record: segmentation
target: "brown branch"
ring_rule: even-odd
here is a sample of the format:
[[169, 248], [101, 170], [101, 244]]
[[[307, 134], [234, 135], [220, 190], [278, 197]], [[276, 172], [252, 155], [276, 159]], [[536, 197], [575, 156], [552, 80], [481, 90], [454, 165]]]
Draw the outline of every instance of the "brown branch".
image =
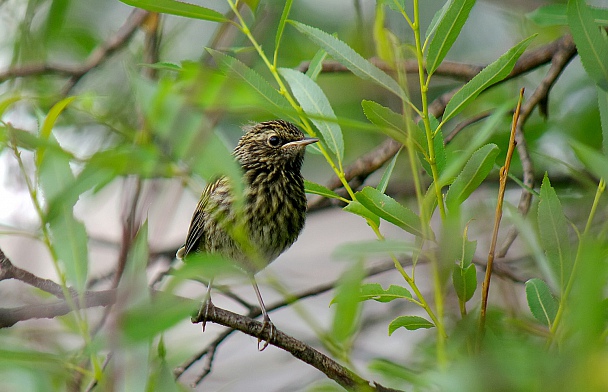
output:
[[69, 79], [62, 90], [63, 95], [68, 94], [71, 90], [85, 74], [97, 67], [105, 61], [115, 52], [126, 45], [140, 26], [146, 19], [148, 12], [141, 9], [134, 9], [127, 20], [115, 34], [110, 37], [93, 51], [83, 64], [77, 65], [43, 64], [28, 64], [12, 68], [0, 73], [0, 83], [13, 78], [24, 77], [47, 74], [55, 74], [61, 76], [68, 76]]
[[49, 293], [58, 298], [64, 298], [63, 291], [60, 285], [53, 281], [48, 279], [44, 279], [37, 276], [28, 271], [24, 270], [13, 265], [9, 259], [5, 255], [1, 249], [0, 252], [0, 281], [8, 279], [15, 279]]
[[[269, 343], [288, 352], [297, 358], [321, 371], [329, 378], [333, 380], [343, 387], [348, 390], [397, 391], [393, 389], [384, 387], [379, 384], [368, 381], [306, 344], [288, 335], [277, 329], [271, 340], [269, 334], [269, 328], [265, 328], [263, 323], [241, 315], [216, 307], [210, 302], [210, 307], [207, 317], [207, 321], [214, 322], [221, 325], [235, 329], [259, 339], [267, 341], [270, 339]], [[202, 320], [192, 320], [197, 323]]]

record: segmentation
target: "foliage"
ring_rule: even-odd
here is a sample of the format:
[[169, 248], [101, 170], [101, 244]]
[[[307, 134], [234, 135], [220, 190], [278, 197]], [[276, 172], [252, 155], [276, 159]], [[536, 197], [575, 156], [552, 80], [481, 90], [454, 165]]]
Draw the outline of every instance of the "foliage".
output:
[[[355, 373], [362, 362], [357, 343], [365, 339], [368, 308], [383, 310], [382, 327], [395, 347], [420, 336], [412, 357], [403, 358], [380, 346], [365, 364], [377, 379], [399, 390], [605, 390], [608, 385], [602, 366], [608, 354], [605, 288], [608, 274], [604, 192], [608, 165], [608, 50], [606, 9], [591, 7], [582, 0], [541, 7], [527, 15], [535, 34], [524, 33], [502, 54], [471, 75], [472, 63], [459, 75], [450, 57], [478, 4], [473, 0], [446, 1], [424, 31], [420, 0], [377, 0], [373, 24], [375, 49], [381, 60], [365, 58], [357, 43], [341, 31], [336, 34], [314, 20], [303, 23], [290, 0], [278, 11], [274, 2], [227, 0], [223, 12], [174, 0], [120, 0], [151, 13], [131, 14], [132, 32], [140, 26], [150, 40], [158, 35], [160, 13], [211, 24], [220, 38], [228, 28], [239, 32], [230, 46], [200, 49], [201, 61], [168, 62], [157, 59], [142, 68], [139, 54], [129, 54], [124, 84], [130, 92], [107, 99], [102, 88], [81, 79], [88, 72], [116, 50], [97, 39], [98, 49], [89, 48], [82, 70], [52, 66], [53, 53], [38, 53], [45, 66], [27, 68], [33, 52], [26, 41], [68, 42], [63, 24], [74, 4], [68, 1], [29, 2], [22, 37], [15, 38], [13, 64], [2, 76], [0, 149], [18, 167], [40, 225], [33, 235], [47, 250], [57, 281], [28, 283], [66, 303], [65, 313], [54, 315], [61, 331], [79, 343], [62, 346], [59, 332], [40, 348], [19, 331], [26, 322], [10, 323], [11, 309], [0, 309], [3, 330], [0, 369], [10, 391], [28, 379], [27, 390], [64, 389], [183, 390], [184, 385], [170, 373], [196, 351], [183, 352], [164, 337], [176, 327], [188, 323], [197, 301], [180, 296], [184, 286], [226, 261], [214, 258], [169, 270], [151, 285], [145, 276], [158, 251], [149, 240], [151, 223], [142, 218], [143, 185], [161, 179], [189, 183], [223, 174], [239, 180], [240, 170], [229, 153], [222, 126], [245, 119], [280, 117], [294, 122], [308, 135], [320, 138], [316, 159], [327, 185], [306, 181], [306, 192], [340, 203], [343, 213], [363, 218], [375, 239], [339, 245], [331, 256], [347, 262], [330, 301], [331, 325], [325, 329], [304, 316], [324, 350]], [[562, 69], [551, 68], [513, 117], [520, 159], [512, 159], [503, 129], [515, 104], [515, 91], [528, 81], [517, 77], [541, 65], [525, 55], [562, 31], [570, 31], [582, 65], [576, 93], [595, 94], [591, 114], [582, 110], [568, 113], [573, 123], [598, 120], [583, 136], [530, 116], [536, 106], [547, 108], [551, 88], [576, 51], [561, 40]], [[101, 289], [95, 285], [91, 247], [94, 235], [78, 213], [78, 203], [119, 183], [137, 183], [130, 194], [132, 209], [125, 212], [118, 267], [112, 272], [112, 308], [94, 308], [92, 298], [101, 298]], [[518, 211], [509, 197], [504, 203], [520, 239], [504, 245], [502, 257], [510, 258], [481, 282], [477, 275], [487, 255], [485, 245], [500, 226], [502, 195], [496, 200], [491, 184], [499, 176], [513, 178], [511, 189], [522, 194]], [[491, 306], [479, 305], [479, 287], [487, 289], [495, 272], [511, 281], [510, 290], [528, 303], [526, 309], [511, 309], [490, 292]], [[86, 152], [67, 142], [66, 132], [92, 134], [91, 122], [103, 130], [99, 142]], [[269, 39], [258, 36], [257, 24], [263, 7], [277, 11], [276, 34]], [[368, 275], [370, 259], [391, 260], [391, 284], [382, 284]], [[542, 150], [556, 134], [577, 163], [562, 156], [548, 157]], [[378, 165], [352, 153], [357, 140], [365, 140], [364, 148], [377, 154], [393, 149]], [[442, 76], [466, 80], [453, 91], [435, 82]], [[516, 251], [529, 265], [524, 279], [513, 267]], [[48, 37], [27, 22], [46, 14]], [[366, 384], [353, 372], [338, 382], [343, 386]], [[331, 78], [325, 65], [350, 73], [349, 79]], [[1, 280], [18, 277], [3, 257]], [[35, 128], [11, 119], [19, 115], [38, 121]], [[307, 67], [292, 68], [291, 62], [306, 60], [303, 53], [311, 53]], [[132, 36], [126, 27], [116, 34], [125, 44]], [[405, 183], [411, 191], [409, 199], [394, 191]], [[63, 88], [47, 73], [69, 77]], [[560, 179], [558, 172], [567, 172], [566, 187], [553, 186]], [[282, 286], [287, 305], [299, 299]], [[544, 175], [540, 186], [534, 187], [533, 175]], [[385, 164], [383, 174], [364, 180]], [[157, 55], [158, 45], [141, 49]], [[388, 136], [381, 149], [372, 144]], [[213, 361], [216, 346], [205, 353]], [[354, 175], [358, 163], [368, 167]], [[534, 173], [532, 159], [541, 166]]]

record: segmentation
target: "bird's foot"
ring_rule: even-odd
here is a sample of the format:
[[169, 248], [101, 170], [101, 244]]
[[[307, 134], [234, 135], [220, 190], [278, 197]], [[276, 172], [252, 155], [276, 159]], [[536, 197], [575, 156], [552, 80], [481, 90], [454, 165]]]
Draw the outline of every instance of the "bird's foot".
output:
[[[266, 315], [263, 320], [262, 328], [262, 332], [268, 328], [269, 328], [268, 337], [264, 342], [261, 338], [258, 338], [258, 349], [260, 352], [265, 350], [268, 346], [271, 341], [275, 339], [277, 331], [276, 327], [274, 325], [271, 321], [269, 317]], [[260, 349], [260, 345], [263, 341], [263, 344]]]
[[191, 321], [195, 323], [202, 322], [202, 331], [205, 332], [206, 323], [209, 315], [215, 311], [215, 307], [211, 300], [211, 298], [207, 298], [202, 304], [195, 318]]

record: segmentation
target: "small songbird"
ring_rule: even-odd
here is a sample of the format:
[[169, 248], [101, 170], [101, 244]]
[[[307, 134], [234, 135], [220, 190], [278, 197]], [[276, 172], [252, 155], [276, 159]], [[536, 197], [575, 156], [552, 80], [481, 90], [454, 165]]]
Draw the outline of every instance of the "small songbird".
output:
[[[233, 186], [225, 176], [207, 185], [194, 212], [184, 246], [178, 250], [177, 257], [181, 259], [194, 252], [216, 253], [231, 260], [250, 277], [262, 312], [265, 327], [270, 327], [270, 341], [276, 331], [269, 318], [254, 276], [293, 244], [304, 227], [307, 202], [301, 170], [306, 146], [320, 139], [307, 137], [294, 125], [281, 119], [257, 124], [248, 128], [239, 141], [233, 153], [243, 172], [243, 203], [238, 209]], [[205, 301], [199, 313], [204, 328], [206, 316], [211, 303], [210, 292], [212, 282], [210, 281]], [[267, 340], [261, 351], [269, 344]]]

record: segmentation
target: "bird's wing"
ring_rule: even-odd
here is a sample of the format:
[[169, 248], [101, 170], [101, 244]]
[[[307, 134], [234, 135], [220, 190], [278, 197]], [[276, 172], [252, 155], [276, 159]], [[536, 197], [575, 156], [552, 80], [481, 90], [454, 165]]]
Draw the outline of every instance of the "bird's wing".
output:
[[193, 215], [187, 237], [183, 249], [182, 256], [185, 256], [191, 252], [199, 248], [204, 248], [204, 243], [200, 244], [205, 239], [204, 233], [205, 219], [207, 219], [210, 213], [208, 205], [211, 199], [211, 195], [215, 192], [216, 188], [226, 179], [221, 178], [208, 184], [203, 192]]

